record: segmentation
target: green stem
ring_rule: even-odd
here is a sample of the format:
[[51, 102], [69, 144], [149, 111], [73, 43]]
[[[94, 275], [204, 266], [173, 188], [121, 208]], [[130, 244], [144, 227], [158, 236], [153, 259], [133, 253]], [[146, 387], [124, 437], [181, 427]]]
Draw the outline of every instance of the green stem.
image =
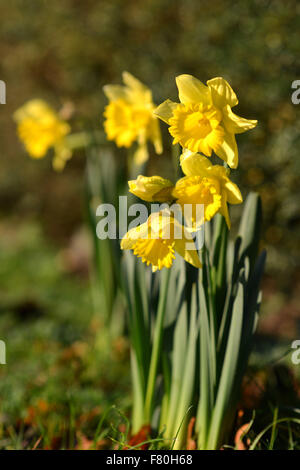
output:
[[133, 389], [133, 399], [132, 422], [132, 433], [135, 434], [139, 432], [144, 423], [143, 420], [144, 415], [143, 412], [143, 388], [141, 375], [136, 356], [135, 351], [131, 350], [131, 370]]
[[163, 336], [163, 327], [165, 314], [165, 310], [170, 276], [170, 269], [167, 269], [164, 275], [159, 300], [157, 316], [155, 324], [153, 343], [147, 386], [145, 402], [145, 410], [144, 414], [146, 423], [150, 423], [152, 414], [155, 387], [158, 365], [159, 360], [161, 351], [162, 340]]
[[180, 157], [181, 149], [178, 143], [177, 145], [172, 145], [171, 152], [172, 150], [172, 160], [175, 178], [175, 180], [178, 180], [182, 175], [182, 173], [180, 165]]

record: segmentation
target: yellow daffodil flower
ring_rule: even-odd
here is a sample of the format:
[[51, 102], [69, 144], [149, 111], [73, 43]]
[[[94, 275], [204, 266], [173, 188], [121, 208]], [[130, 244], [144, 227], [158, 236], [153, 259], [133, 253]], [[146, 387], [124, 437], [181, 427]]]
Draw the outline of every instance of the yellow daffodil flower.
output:
[[[172, 195], [177, 199], [177, 203], [184, 209], [184, 204], [191, 204], [192, 210], [188, 216], [187, 224], [195, 231], [202, 223], [211, 219], [218, 212], [222, 214], [226, 221], [228, 228], [231, 226], [227, 203], [234, 204], [239, 204], [243, 201], [241, 193], [238, 187], [229, 178], [230, 170], [220, 165], [212, 165], [205, 156], [185, 150], [180, 157], [180, 162], [183, 172], [186, 176], [177, 181]], [[196, 204], [204, 204], [204, 210], [203, 218], [197, 219], [196, 209]]]
[[210, 157], [213, 151], [232, 168], [238, 168], [238, 150], [234, 134], [242, 133], [255, 127], [257, 120], [249, 120], [238, 116], [230, 109], [239, 103], [236, 95], [226, 80], [220, 77], [214, 78], [207, 81], [207, 86], [191, 75], [184, 74], [176, 77], [180, 103], [175, 103], [169, 100], [162, 103], [154, 112], [157, 116], [169, 125], [169, 131], [173, 138], [173, 144], [177, 143], [193, 152], [200, 152]]
[[151, 141], [157, 154], [162, 154], [162, 142], [158, 119], [154, 116], [153, 111], [155, 106], [152, 100], [152, 95], [151, 90], [130, 74], [127, 72], [123, 72], [123, 81], [126, 86], [112, 85], [106, 85], [103, 89], [105, 94], [109, 100], [109, 104], [106, 106], [104, 114], [105, 120], [104, 127], [108, 140], [114, 140], [118, 147], [131, 147], [134, 142], [138, 143], [138, 148], [134, 155], [135, 162], [138, 164], [144, 163], [148, 158], [147, 140]]
[[156, 202], [154, 201], [165, 202], [173, 200], [172, 191], [174, 187], [171, 181], [158, 176], [147, 177], [141, 175], [140, 174], [136, 180], [132, 180], [128, 182], [130, 192], [138, 197], [143, 200], [149, 202]]
[[121, 249], [126, 250], [133, 250], [133, 253], [148, 265], [152, 265], [153, 272], [164, 267], [169, 268], [171, 267], [175, 258], [175, 252], [182, 256], [187, 262], [200, 269], [201, 265], [199, 258], [192, 236], [167, 210], [164, 210], [150, 215], [147, 221], [139, 226], [135, 227], [128, 231], [121, 241]]
[[36, 99], [28, 102], [20, 108], [14, 114], [14, 118], [17, 123], [18, 133], [20, 139], [24, 144], [27, 151], [31, 157], [36, 159], [43, 158], [49, 149], [53, 147], [55, 152], [53, 163], [55, 169], [60, 170], [64, 167], [65, 162], [71, 157], [72, 153], [68, 146], [65, 138], [70, 133], [70, 127], [68, 123], [60, 119], [57, 113], [43, 100]]

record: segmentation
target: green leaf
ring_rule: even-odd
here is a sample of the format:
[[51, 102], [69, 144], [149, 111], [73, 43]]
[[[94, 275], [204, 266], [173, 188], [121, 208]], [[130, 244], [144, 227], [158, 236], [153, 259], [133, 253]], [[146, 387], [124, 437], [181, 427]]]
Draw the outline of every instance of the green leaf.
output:
[[196, 285], [194, 284], [192, 292], [190, 312], [190, 319], [188, 339], [183, 370], [183, 374], [181, 384], [181, 388], [175, 423], [175, 430], [181, 427], [175, 442], [174, 449], [181, 449], [184, 443], [187, 421], [189, 416], [188, 412], [193, 402], [193, 394], [195, 386], [195, 374], [197, 345], [197, 341], [199, 330], [199, 324], [197, 312]]
[[166, 425], [166, 432], [165, 434], [166, 438], [170, 438], [174, 437], [174, 424], [179, 403], [178, 404], [186, 358], [186, 353], [188, 338], [188, 336], [187, 302], [183, 302], [178, 316], [174, 333], [174, 339], [172, 357], [172, 369], [171, 382], [169, 406], [167, 422], [161, 422], [161, 426]]
[[200, 398], [198, 408], [196, 424], [196, 428], [199, 436], [198, 441], [198, 446], [201, 450], [205, 448], [213, 404], [214, 398], [214, 391], [216, 379], [216, 350], [211, 347], [210, 336], [209, 316], [204, 289], [202, 284], [200, 282], [198, 287], [199, 291], [200, 315]]
[[242, 217], [238, 234], [241, 238], [241, 256], [244, 257], [248, 256], [250, 261], [250, 268], [252, 269], [254, 266], [258, 251], [258, 247], [260, 239], [262, 217], [262, 213], [261, 200], [257, 193], [250, 193], [247, 197]]
[[230, 410], [232, 402], [232, 392], [236, 376], [239, 358], [239, 354], [242, 338], [243, 313], [244, 299], [244, 289], [242, 284], [240, 282], [237, 294], [234, 304], [224, 362], [223, 366], [215, 404], [212, 416], [206, 449], [218, 449], [220, 445], [225, 431], [227, 427], [226, 418], [227, 416], [231, 417]]

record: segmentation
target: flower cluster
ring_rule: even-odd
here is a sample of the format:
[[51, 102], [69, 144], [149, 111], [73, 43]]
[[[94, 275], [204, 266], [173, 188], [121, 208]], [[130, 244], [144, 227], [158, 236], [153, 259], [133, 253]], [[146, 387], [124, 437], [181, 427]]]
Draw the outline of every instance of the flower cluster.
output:
[[[204, 156], [199, 154], [184, 150], [180, 157], [180, 162], [181, 168], [185, 176], [177, 181], [174, 186], [169, 180], [157, 176], [149, 177], [139, 175], [137, 179], [133, 181], [129, 181], [129, 191], [145, 201], [169, 202], [174, 201], [181, 207], [187, 224], [191, 231], [196, 231], [204, 222], [209, 221], [216, 213], [221, 213], [225, 218], [228, 228], [231, 226], [227, 203], [234, 204], [238, 204], [242, 203], [242, 196], [239, 189], [236, 184], [229, 179], [230, 170], [220, 165], [211, 165], [210, 161]], [[203, 219], [197, 221], [196, 214], [192, 211], [190, 215], [185, 209], [186, 205], [196, 208], [197, 203], [203, 205], [204, 209]]]
[[[231, 108], [239, 104], [236, 95], [226, 80], [222, 78], [215, 78], [207, 81], [207, 86], [191, 75], [181, 75], [176, 78], [180, 103], [167, 100], [157, 107], [145, 126], [146, 119], [141, 104], [152, 103], [148, 106], [149, 111], [153, 106], [150, 92], [131, 76], [125, 73], [124, 80], [129, 88], [110, 86], [104, 89], [111, 102], [104, 113], [107, 118], [105, 128], [109, 138], [116, 140], [117, 145], [130, 146], [133, 141], [143, 136], [142, 141], [145, 145], [146, 137], [153, 135], [146, 130], [150, 120], [156, 116], [168, 124], [170, 133], [173, 138], [173, 144], [179, 144], [183, 147], [179, 162], [184, 176], [177, 181], [175, 185], [170, 181], [159, 176], [146, 177], [140, 174], [136, 180], [129, 181], [129, 191], [145, 201], [174, 202], [181, 207], [186, 226], [182, 227], [175, 218], [169, 217], [167, 222], [166, 214], [162, 211], [149, 217], [147, 222], [129, 231], [121, 242], [121, 249], [130, 249], [147, 264], [151, 264], [154, 271], [163, 267], [171, 267], [176, 252], [183, 256], [186, 261], [197, 267], [201, 266], [196, 248], [191, 243], [191, 234], [199, 229], [205, 222], [210, 220], [219, 212], [224, 218], [229, 229], [231, 224], [227, 204], [240, 204], [243, 200], [238, 186], [230, 180], [230, 168], [238, 168], [238, 152], [235, 135], [256, 127], [257, 121], [245, 119], [234, 114]], [[213, 152], [225, 162], [224, 166], [211, 164], [209, 158]], [[180, 242], [172, 236], [172, 229], [181, 227], [182, 236]], [[197, 212], [197, 207], [200, 203], [204, 209], [201, 218]], [[125, 117], [125, 108], [129, 114]], [[187, 204], [192, 210], [186, 210]], [[140, 108], [140, 116], [136, 110]], [[155, 135], [160, 135], [157, 129]]]
[[[238, 165], [238, 152], [235, 135], [256, 127], [257, 121], [245, 119], [233, 113], [232, 108], [238, 104], [238, 98], [227, 81], [220, 77], [207, 80], [207, 86], [191, 75], [181, 75], [176, 78], [180, 103], [166, 100], [156, 108], [153, 102], [151, 90], [128, 72], [123, 72], [123, 85], [104, 85], [104, 92], [109, 101], [104, 112], [104, 128], [108, 139], [116, 142], [117, 146], [129, 148], [135, 144], [134, 160], [137, 166], [144, 164], [149, 159], [148, 142], [152, 143], [157, 154], [162, 154], [162, 142], [159, 124], [159, 119], [168, 124], [170, 133], [173, 138], [173, 144], [180, 144], [182, 148], [180, 163], [184, 176], [174, 184], [170, 181], [159, 176], [148, 177], [140, 175], [134, 180], [129, 181], [129, 191], [147, 202], [175, 203], [182, 209], [185, 225], [181, 227], [181, 241], [171, 233], [181, 225], [172, 213], [159, 212], [158, 216], [150, 216], [146, 223], [128, 232], [120, 245], [122, 249], [130, 249], [145, 262], [152, 265], [153, 270], [171, 266], [176, 252], [183, 256], [189, 263], [199, 267], [200, 263], [195, 245], [191, 239], [193, 233], [219, 213], [225, 218], [228, 229], [230, 225], [228, 204], [242, 204], [242, 196], [237, 185], [230, 180], [230, 168], [235, 169]], [[30, 101], [16, 111], [14, 117], [18, 127], [18, 134], [30, 156], [37, 159], [44, 157], [50, 148], [54, 150], [53, 166], [58, 171], [62, 170], [75, 149], [87, 145], [88, 141], [85, 133], [71, 134], [70, 125], [44, 101], [36, 99]], [[208, 157], [214, 153], [225, 162], [224, 166], [212, 164]], [[198, 205], [204, 208], [202, 213], [199, 217]], [[185, 248], [189, 242], [189, 249]]]

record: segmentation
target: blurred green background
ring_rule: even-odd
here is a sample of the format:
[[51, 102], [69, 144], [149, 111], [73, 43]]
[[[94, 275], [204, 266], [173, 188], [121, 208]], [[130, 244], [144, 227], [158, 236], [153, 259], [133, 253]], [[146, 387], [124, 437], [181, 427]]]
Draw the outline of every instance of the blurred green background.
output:
[[[29, 158], [18, 140], [12, 113], [27, 100], [36, 97], [46, 99], [57, 109], [70, 102], [74, 107], [72, 129], [101, 129], [106, 101], [101, 88], [105, 83], [120, 83], [122, 70], [127, 70], [153, 89], [154, 100], [157, 104], [168, 97], [177, 100], [174, 77], [181, 73], [191, 73], [204, 82], [214, 76], [222, 76], [228, 80], [238, 95], [240, 103], [235, 109], [236, 114], [259, 121], [256, 130], [237, 136], [241, 166], [232, 174], [245, 196], [250, 190], [258, 191], [262, 197], [264, 216], [263, 244], [268, 249], [268, 263], [264, 286], [264, 301], [260, 333], [289, 342], [300, 337], [300, 245], [299, 241], [300, 229], [300, 107], [291, 103], [291, 83], [300, 77], [300, 4], [295, 0], [242, 0], [233, 2], [225, 0], [80, 0], [13, 0], [0, 3], [0, 78], [7, 84], [7, 104], [0, 106], [1, 169], [0, 176], [0, 287], [1, 299], [0, 336], [8, 343], [8, 366], [1, 366], [1, 423], [10, 423], [13, 416], [26, 416], [28, 406], [47, 394], [46, 401], [56, 400], [68, 384], [72, 382], [80, 409], [82, 388], [94, 396], [86, 400], [89, 404], [102, 401], [103, 390], [96, 380], [97, 370], [95, 363], [87, 364], [89, 354], [84, 352], [74, 353], [85, 372], [70, 371], [70, 382], [61, 371], [56, 382], [57, 394], [47, 379], [34, 381], [40, 375], [61, 367], [60, 356], [77, 341], [95, 349], [103, 360], [102, 378], [109, 384], [113, 373], [118, 377], [123, 363], [110, 358], [105, 363], [99, 343], [99, 328], [91, 327], [98, 318], [93, 313], [87, 273], [89, 245], [82, 227], [84, 223], [82, 197], [84, 177], [85, 155], [78, 152], [67, 165], [62, 174], [53, 173], [50, 157], [36, 162]], [[170, 136], [163, 125], [165, 150], [162, 156], [151, 156], [151, 166], [158, 171], [167, 171], [171, 150]], [[129, 383], [125, 373], [124, 386], [117, 398], [112, 394], [108, 400], [122, 403]], [[2, 430], [3, 446], [10, 445], [14, 430], [8, 435]], [[121, 343], [116, 349], [126, 356], [127, 346]], [[40, 359], [34, 367], [33, 360], [38, 354]], [[108, 366], [111, 359], [114, 367]]]

